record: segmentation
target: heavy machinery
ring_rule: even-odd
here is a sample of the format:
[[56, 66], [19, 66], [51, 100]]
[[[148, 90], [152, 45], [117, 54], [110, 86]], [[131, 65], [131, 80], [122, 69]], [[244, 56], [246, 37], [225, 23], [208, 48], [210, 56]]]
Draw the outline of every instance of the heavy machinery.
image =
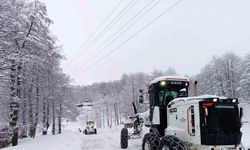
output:
[[[241, 126], [241, 119], [243, 111], [238, 105], [238, 99], [213, 96], [208, 95], [195, 97], [188, 97], [189, 79], [185, 77], [180, 77], [166, 76], [157, 78], [150, 83], [148, 87], [150, 110], [149, 116], [151, 123], [150, 132], [144, 135], [142, 143], [142, 150], [166, 150], [164, 149], [172, 150], [185, 150], [190, 149], [199, 150], [236, 149], [240, 149], [241, 138], [242, 134], [240, 130]], [[144, 99], [142, 94], [139, 100], [142, 103]]]
[[86, 123], [86, 126], [84, 132], [86, 135], [89, 134], [97, 134], [97, 130], [95, 124], [96, 123], [92, 120], [88, 120]]
[[[129, 119], [124, 121], [123, 123], [124, 125], [124, 127], [121, 131], [120, 142], [121, 149], [122, 147], [123, 149], [128, 147], [128, 140], [130, 139], [134, 139], [141, 138], [142, 128], [144, 122], [142, 117], [141, 119], [138, 114], [137, 109], [134, 102], [132, 103], [134, 110], [134, 116], [129, 117]], [[147, 114], [147, 111], [146, 113], [143, 114]], [[141, 113], [140, 115], [142, 115]]]

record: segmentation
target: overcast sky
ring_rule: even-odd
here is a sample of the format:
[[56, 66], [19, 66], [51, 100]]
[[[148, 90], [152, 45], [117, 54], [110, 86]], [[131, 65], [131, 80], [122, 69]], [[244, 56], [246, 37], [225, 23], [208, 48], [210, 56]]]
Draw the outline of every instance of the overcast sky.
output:
[[[63, 54], [68, 58], [61, 63], [65, 73], [70, 75], [75, 81], [75, 84], [90, 84], [94, 82], [116, 80], [120, 78], [123, 73], [140, 72], [145, 72], [149, 73], [156, 69], [166, 70], [170, 67], [175, 68], [180, 75], [193, 75], [199, 73], [200, 69], [215, 55], [220, 56], [229, 51], [232, 51], [241, 56], [243, 56], [250, 51], [250, 21], [249, 17], [250, 11], [250, 0], [184, 0], [144, 30], [131, 39], [121, 47], [109, 55], [108, 54], [109, 53], [139, 30], [158, 16], [176, 2], [176, 0], [162, 0], [157, 4], [158, 0], [123, 0], [120, 4], [120, 0], [41, 0], [46, 3], [49, 16], [54, 22], [51, 28], [52, 33], [58, 37], [59, 43], [63, 49]], [[89, 45], [93, 38], [88, 40], [93, 33], [97, 28], [118, 4], [117, 8], [96, 33], [95, 37], [103, 31], [126, 6], [130, 6], [106, 32]], [[140, 15], [129, 23], [125, 28], [121, 28], [144, 7], [148, 5], [148, 9], [155, 4], [156, 6], [141, 19], [134, 23]], [[126, 29], [129, 29], [118, 37], [114, 36]], [[95, 63], [106, 55], [108, 56], [97, 63]], [[109, 45], [106, 44], [113, 40]]]

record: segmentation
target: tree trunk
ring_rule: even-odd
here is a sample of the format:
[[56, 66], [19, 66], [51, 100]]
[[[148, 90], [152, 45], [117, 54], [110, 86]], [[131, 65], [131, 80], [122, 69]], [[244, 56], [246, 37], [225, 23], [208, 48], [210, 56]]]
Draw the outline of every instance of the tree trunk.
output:
[[30, 137], [34, 137], [34, 126], [32, 125], [34, 125], [33, 110], [32, 98], [33, 84], [33, 79], [32, 82], [30, 86], [31, 86], [29, 90], [29, 99], [28, 97], [29, 105], [29, 135]]
[[43, 104], [43, 121], [42, 119], [43, 124], [43, 128], [42, 135], [47, 135], [47, 130], [46, 117], [47, 119], [46, 114], [47, 114], [46, 111], [46, 102], [44, 99]]
[[11, 84], [10, 89], [11, 93], [10, 100], [10, 120], [9, 125], [10, 123], [10, 129], [12, 134], [11, 136], [12, 146], [16, 146], [18, 143], [18, 128], [17, 124], [18, 118], [19, 108], [20, 90], [20, 76], [21, 66], [18, 65], [17, 69], [19, 70], [17, 72], [16, 69], [16, 62], [15, 60], [11, 60], [11, 72], [10, 77], [11, 81], [10, 82]]
[[121, 117], [122, 119], [121, 115], [122, 117], [121, 113], [121, 109], [119, 104], [118, 106], [119, 118], [119, 122], [121, 123], [122, 122], [121, 119], [122, 121]]
[[103, 107], [102, 112], [102, 122], [104, 129], [106, 127], [105, 124], [105, 112]]
[[47, 101], [47, 107], [46, 120], [46, 134], [47, 134], [49, 126], [50, 126], [49, 122], [50, 110], [50, 104], [48, 100]]
[[52, 134], [55, 135], [55, 102], [56, 101], [52, 100]]
[[24, 93], [23, 91], [23, 98], [22, 96], [23, 102], [22, 117], [22, 125], [21, 138], [27, 138], [27, 123], [26, 116], [27, 118], [26, 114], [27, 102], [26, 97], [27, 99], [26, 94], [26, 88], [23, 89]]
[[115, 115], [116, 125], [119, 125], [118, 110], [118, 106], [116, 102], [114, 105]]
[[107, 124], [108, 128], [110, 126], [109, 115], [109, 110], [108, 101], [106, 106], [107, 110], [106, 109], [107, 113], [106, 111]]
[[62, 113], [62, 100], [60, 100], [59, 103], [59, 108], [58, 121], [58, 133], [61, 134], [61, 127]]
[[38, 80], [37, 78], [36, 87], [36, 97], [35, 112], [35, 120], [33, 128], [34, 127], [33, 131], [34, 129], [34, 133], [33, 137], [35, 137], [37, 125], [38, 124], [39, 110], [39, 100], [40, 102], [39, 94], [39, 89]]

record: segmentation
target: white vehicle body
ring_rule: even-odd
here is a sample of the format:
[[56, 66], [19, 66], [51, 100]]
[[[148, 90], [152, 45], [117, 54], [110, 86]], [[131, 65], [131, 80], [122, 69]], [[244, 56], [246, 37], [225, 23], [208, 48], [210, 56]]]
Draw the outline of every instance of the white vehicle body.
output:
[[[213, 150], [232, 149], [239, 149], [239, 145], [206, 145], [202, 144], [201, 127], [202, 125], [200, 119], [201, 118], [200, 113], [201, 111], [200, 102], [207, 98], [207, 96], [202, 97], [201, 95], [200, 97], [178, 98], [170, 102], [167, 109], [168, 115], [167, 120], [168, 118], [168, 126], [165, 130], [165, 135], [173, 135], [177, 137], [191, 146], [191, 149], [197, 149], [208, 150], [215, 149]], [[226, 107], [226, 108], [230, 106], [221, 104], [222, 105], [218, 105], [218, 107], [220, 106], [222, 110], [223, 108], [222, 106]], [[213, 99], [218, 99], [220, 98], [213, 96], [208, 97]], [[229, 116], [224, 116], [227, 117], [231, 117]]]

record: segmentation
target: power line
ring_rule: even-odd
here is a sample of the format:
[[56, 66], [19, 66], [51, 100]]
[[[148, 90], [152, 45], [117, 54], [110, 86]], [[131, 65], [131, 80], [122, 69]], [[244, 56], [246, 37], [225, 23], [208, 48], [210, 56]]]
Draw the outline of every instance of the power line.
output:
[[[151, 1], [145, 6], [133, 17], [125, 24], [120, 28], [119, 27], [118, 31], [113, 34], [104, 42], [100, 45], [99, 46], [99, 47], [95, 49], [97, 50], [92, 56], [91, 54], [87, 57], [84, 59], [82, 59], [82, 61], [76, 65], [76, 69], [81, 63], [85, 62], [88, 63], [89, 61], [95, 57], [100, 53], [103, 51], [101, 50], [103, 50], [110, 45], [118, 38], [124, 33], [128, 30], [134, 25], [141, 19], [149, 12], [161, 2], [163, 0], [158, 0], [158, 2], [157, 2], [145, 12], [136, 20], [135, 21], [134, 23], [129, 26], [124, 30], [123, 31], [121, 30], [132, 21], [135, 19], [136, 19], [136, 17], [142, 13], [144, 9], [145, 9], [149, 6], [155, 1], [153, 0]], [[104, 45], [106, 44], [106, 46], [101, 49], [98, 48], [100, 48]], [[118, 36], [115, 35], [119, 34], [118, 35]], [[112, 39], [114, 40], [109, 40]]]
[[[105, 18], [99, 26], [95, 29], [87, 40], [82, 44], [81, 45], [79, 48], [79, 51], [90, 39], [94, 38], [93, 37], [96, 33], [104, 24], [108, 19], [118, 8], [121, 4], [123, 0], [120, 0], [120, 1], [115, 7]], [[78, 54], [77, 56], [79, 56]]]
[[81, 51], [79, 55], [77, 55], [77, 58], [82, 55], [83, 52], [93, 44], [104, 34], [112, 27], [112, 25], [116, 23], [122, 16], [122, 15], [126, 14], [128, 10], [134, 6], [136, 2], [136, 0], [131, 0], [119, 13], [104, 29], [98, 34], [97, 35], [93, 40], [91, 40], [89, 44]]
[[[84, 45], [86, 45], [89, 40], [93, 38], [93, 37], [96, 33], [104, 24], [118, 8], [121, 4], [123, 0], [120, 0], [119, 4], [118, 2], [117, 4], [114, 8], [105, 18], [100, 25], [96, 28], [85, 42], [81, 44], [78, 50], [81, 50]], [[75, 60], [80, 56], [82, 52], [81, 52], [73, 59], [72, 60], [73, 63], [74, 61]], [[70, 63], [69, 61], [68, 66]]]
[[173, 4], [173, 5], [169, 7], [158, 16], [150, 22], [144, 26], [139, 30], [131, 36], [126, 40], [124, 41], [119, 45], [113, 49], [108, 53], [99, 59], [93, 64], [84, 70], [83, 73], [91, 69], [92, 68], [106, 57], [110, 55], [114, 52], [118, 50], [119, 50], [120, 46], [121, 47], [133, 38], [138, 34], [143, 31], [148, 27], [151, 25], [165, 14], [180, 3], [180, 2], [184, 0], [178, 0], [178, 1]]

